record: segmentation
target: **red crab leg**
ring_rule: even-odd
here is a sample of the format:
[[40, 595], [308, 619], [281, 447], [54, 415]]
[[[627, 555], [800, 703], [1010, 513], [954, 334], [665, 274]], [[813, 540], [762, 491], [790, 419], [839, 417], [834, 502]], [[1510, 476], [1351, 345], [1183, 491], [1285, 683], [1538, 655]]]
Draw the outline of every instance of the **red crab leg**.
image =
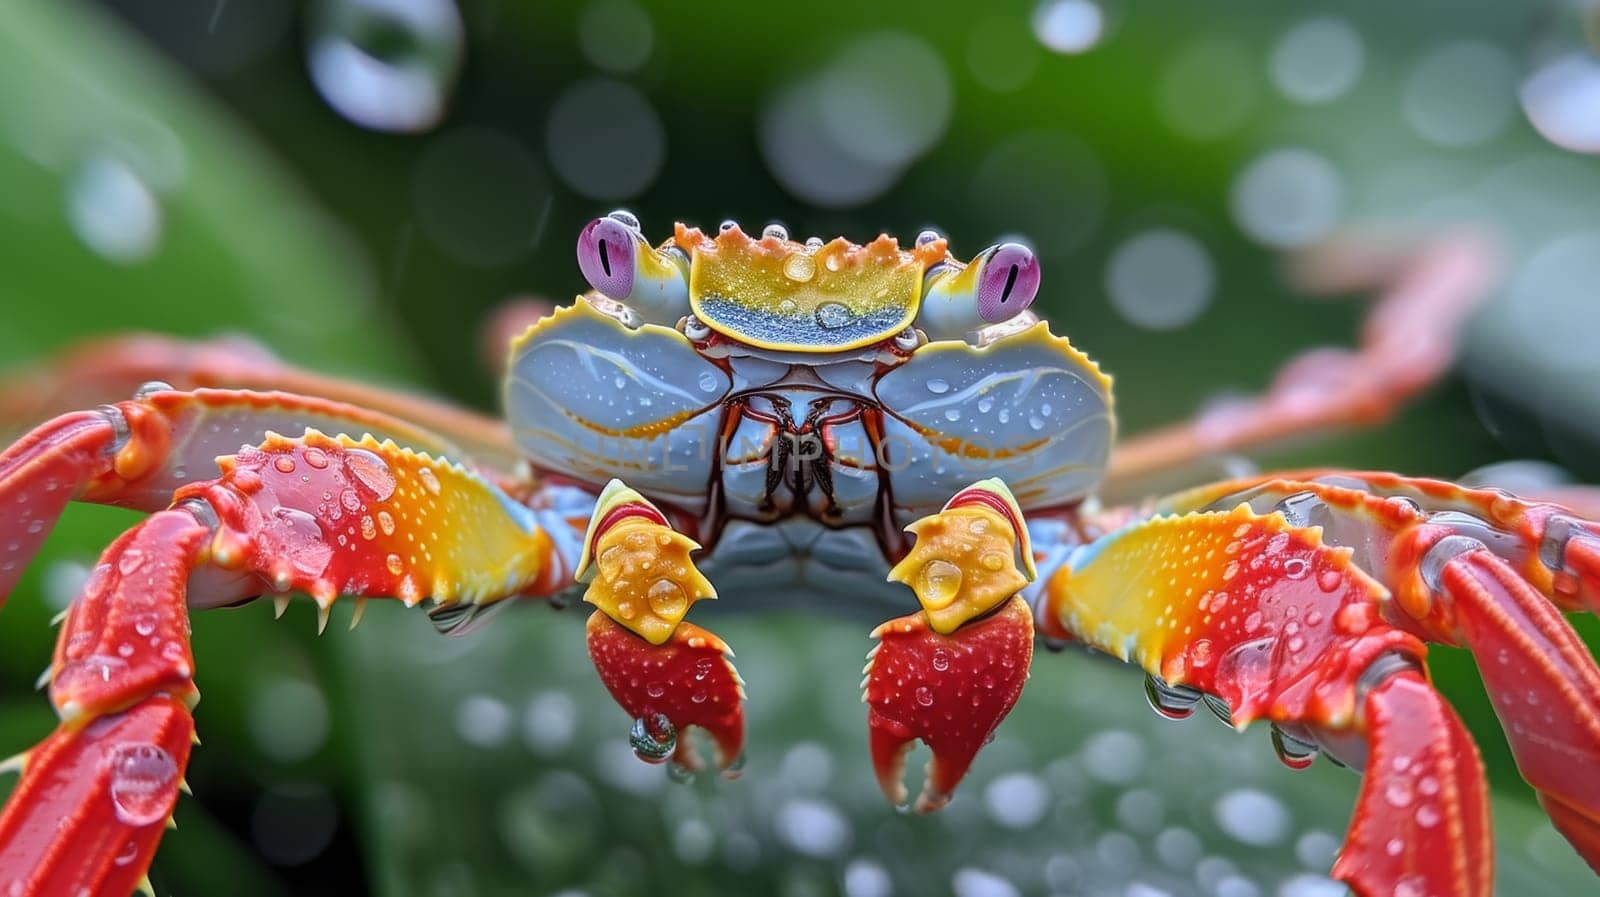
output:
[[66, 617], [52, 666], [50, 692], [62, 726], [24, 761], [24, 778], [0, 815], [0, 893], [17, 897], [124, 897], [147, 867], [180, 784], [192, 727], [186, 708], [196, 697], [188, 638], [188, 608], [230, 603], [261, 592], [309, 591], [325, 612], [339, 594], [397, 598], [412, 606], [427, 596], [442, 605], [484, 605], [521, 594], [548, 594], [571, 582], [549, 532], [539, 527], [534, 516], [469, 469], [367, 437], [360, 441], [308, 431], [297, 440], [276, 436], [221, 462], [222, 478], [179, 489], [176, 509], [157, 512], [116, 541], [106, 552]]
[[1316, 248], [1301, 259], [1301, 278], [1309, 287], [1337, 291], [1376, 287], [1383, 291], [1363, 325], [1359, 349], [1353, 352], [1327, 347], [1310, 350], [1284, 366], [1264, 395], [1228, 401], [1191, 420], [1127, 438], [1115, 447], [1103, 493], [1115, 497], [1150, 493], [1136, 484], [1165, 477], [1170, 487], [1173, 473], [1202, 460], [1334, 428], [1376, 425], [1446, 373], [1455, 356], [1459, 333], [1473, 311], [1490, 292], [1500, 276], [1496, 250], [1482, 235], [1464, 232], [1394, 250], [1392, 237], [1382, 242], [1347, 240]]
[[1240, 505], [1230, 510], [1151, 518], [1104, 537], [1057, 571], [1046, 585], [1039, 612], [1046, 628], [1138, 664], [1168, 687], [1217, 696], [1227, 704], [1237, 727], [1262, 718], [1296, 730], [1367, 774], [1336, 874], [1363, 897], [1397, 894], [1442, 894], [1489, 897], [1492, 855], [1482, 765], [1459, 720], [1417, 670], [1427, 648], [1417, 636], [1383, 620], [1388, 591], [1354, 565], [1351, 549], [1326, 546], [1319, 529], [1295, 527], [1280, 514], [1260, 515]]
[[634, 719], [632, 739], [636, 753], [647, 762], [663, 762], [670, 756], [679, 767], [692, 771], [701, 767], [685, 731], [692, 726], [707, 730], [717, 747], [717, 766], [729, 777], [737, 775], [744, 734], [743, 685], [730, 660], [731, 652], [719, 637], [682, 619], [695, 601], [716, 597], [715, 591], [688, 556], [700, 546], [671, 528], [661, 511], [635, 491], [614, 479], [600, 495], [586, 535], [577, 578], [590, 584], [583, 599], [597, 607], [587, 626], [589, 652], [603, 683], [621, 707]]
[[1494, 553], [1464, 537], [1435, 534], [1420, 536], [1419, 545], [1436, 538], [1419, 563], [1424, 577], [1443, 558], [1436, 577], [1440, 600], [1425, 625], [1472, 651], [1523, 777], [1533, 786], [1557, 827], [1594, 870], [1600, 873], [1600, 670], [1570, 625], [1552, 605]]
[[124, 896], [139, 885], [179, 794], [194, 727], [188, 708], [196, 700], [185, 603], [186, 582], [210, 530], [185, 511], [161, 511], [135, 527], [109, 547], [64, 623], [52, 668], [51, 698], [63, 720], [56, 731], [22, 759], [23, 777], [0, 813], [0, 891], [13, 897], [55, 897], [59, 895]]
[[72, 412], [41, 425], [0, 454], [0, 571], [0, 603], [5, 599], [71, 499], [153, 511], [168, 505], [174, 491], [215, 471], [215, 457], [261, 441], [273, 428], [298, 435], [308, 427], [391, 438], [439, 455], [455, 454], [453, 447], [440, 438], [403, 421], [328, 400], [278, 392], [271, 393], [202, 389], [189, 392], [160, 390], [93, 411]]
[[443, 434], [477, 460], [511, 470], [521, 457], [502, 422], [434, 399], [327, 376], [288, 365], [255, 341], [234, 338], [192, 342], [149, 333], [88, 341], [74, 345], [50, 361], [14, 372], [0, 381], [0, 431], [79, 407], [84, 407], [130, 395], [147, 381], [162, 381], [178, 389], [216, 388], [290, 392], [324, 399], [330, 403], [365, 409], [387, 418], [412, 421], [433, 432]]
[[1033, 620], [1027, 604], [1017, 594], [1031, 578], [1018, 569], [1017, 557], [1024, 557], [1023, 569], [1032, 572], [1022, 514], [1006, 485], [996, 479], [983, 481], [959, 493], [938, 513], [914, 522], [907, 530], [917, 535], [914, 549], [890, 572], [890, 579], [910, 585], [924, 608], [920, 612], [884, 623], [872, 633], [880, 641], [869, 656], [863, 683], [874, 767], [883, 793], [898, 806], [908, 799], [902, 779], [905, 756], [916, 739], [928, 744], [933, 756], [915, 810], [928, 813], [946, 804], [978, 753], [1019, 698], [1032, 660]]

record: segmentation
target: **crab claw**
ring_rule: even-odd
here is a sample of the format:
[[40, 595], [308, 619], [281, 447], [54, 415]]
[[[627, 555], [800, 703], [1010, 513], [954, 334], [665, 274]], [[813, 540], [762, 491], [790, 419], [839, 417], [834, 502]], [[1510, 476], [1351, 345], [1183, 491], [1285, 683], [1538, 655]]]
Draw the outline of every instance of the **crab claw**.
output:
[[729, 779], [737, 775], [735, 764], [742, 751], [744, 728], [742, 705], [744, 694], [742, 681], [729, 659], [732, 652], [715, 634], [689, 623], [680, 624], [666, 643], [654, 645], [615, 622], [601, 610], [590, 616], [587, 628], [588, 650], [603, 683], [620, 706], [635, 720], [631, 738], [635, 753], [646, 762], [661, 763], [670, 757], [679, 766], [692, 772], [701, 766], [691, 743], [682, 733], [692, 725], [708, 731], [716, 747], [716, 765]]
[[619, 210], [589, 223], [580, 233], [577, 245], [577, 257], [580, 269], [591, 286], [600, 293], [626, 305], [647, 322], [673, 324], [689, 311], [687, 271], [681, 253], [656, 250], [647, 243], [640, 232], [638, 220], [630, 213]]
[[732, 654], [719, 637], [682, 619], [693, 602], [716, 594], [688, 555], [700, 546], [668, 526], [665, 516], [640, 494], [614, 479], [601, 493], [585, 537], [576, 578], [590, 584], [584, 600], [598, 607], [588, 622], [588, 650], [605, 686], [634, 721], [632, 739], [635, 752], [647, 762], [661, 762], [671, 756], [679, 767], [695, 771], [700, 765], [688, 740], [679, 736], [686, 727], [695, 726], [708, 730], [717, 746], [717, 766], [731, 776], [743, 744], [743, 684], [728, 658]]
[[1021, 244], [1009, 242], [987, 248], [965, 267], [949, 264], [931, 273], [916, 323], [934, 339], [958, 339], [987, 326], [1012, 319], [1027, 309], [1035, 297], [1040, 283], [1040, 265], [1033, 252]]
[[1017, 701], [1027, 676], [1032, 654], [1033, 630], [1031, 611], [1021, 597], [1012, 597], [993, 613], [962, 625], [953, 635], [943, 635], [931, 629], [925, 614], [919, 613], [882, 623], [872, 634], [881, 641], [869, 657], [864, 684], [873, 763], [881, 789], [893, 804], [904, 805], [908, 795], [902, 780], [906, 754], [914, 740], [921, 739], [932, 751], [923, 788], [914, 809], [928, 813], [945, 806], [979, 751]]

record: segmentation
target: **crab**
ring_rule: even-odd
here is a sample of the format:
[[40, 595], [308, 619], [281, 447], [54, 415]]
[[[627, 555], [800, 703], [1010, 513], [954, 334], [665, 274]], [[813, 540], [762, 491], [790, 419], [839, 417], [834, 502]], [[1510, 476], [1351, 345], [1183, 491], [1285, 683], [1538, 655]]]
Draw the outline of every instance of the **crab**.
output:
[[[1600, 863], [1600, 670], [1561, 612], [1600, 610], [1600, 525], [1549, 499], [1379, 472], [1317, 470], [1251, 475], [1120, 506], [1096, 498], [1196, 458], [1331, 424], [1371, 422], [1443, 371], [1454, 327], [1484, 288], [1480, 247], [1444, 241], [1396, 265], [1361, 352], [1304, 357], [1270, 394], [1113, 450], [1112, 380], [1031, 310], [1041, 266], [1027, 246], [1003, 242], [962, 264], [933, 231], [899, 242], [795, 241], [777, 224], [754, 237], [728, 221], [713, 234], [684, 226], [655, 246], [628, 212], [593, 220], [578, 237], [577, 262], [592, 290], [530, 324], [512, 343], [506, 369], [506, 426], [444, 404], [305, 373], [234, 342], [191, 344], [141, 336], [94, 343], [33, 373], [30, 391], [5, 390], [10, 417], [147, 380], [128, 401], [56, 415], [0, 454], [0, 599], [8, 594], [69, 501], [99, 502], [149, 512], [105, 551], [67, 612], [45, 683], [61, 723], [10, 766], [22, 774], [0, 816], [0, 893], [118, 897], [143, 886], [195, 742], [191, 611], [304, 593], [326, 614], [341, 595], [423, 605], [444, 629], [467, 625], [515, 599], [588, 602], [587, 650], [643, 760], [703, 769], [690, 729], [707, 733], [717, 771], [738, 774], [746, 696], [727, 644], [685, 617], [699, 600], [916, 609], [877, 626], [862, 685], [872, 764], [887, 799], [926, 812], [943, 806], [1024, 690], [1035, 648], [1074, 642], [1140, 667], [1156, 709], [1179, 718], [1205, 700], [1239, 728], [1265, 719], [1281, 760], [1300, 767], [1320, 752], [1365, 776], [1334, 875], [1362, 895], [1490, 895], [1493, 853], [1483, 766], [1467, 729], [1428, 680], [1429, 644], [1459, 645], [1475, 655], [1522, 772], [1557, 827], [1592, 867]], [[919, 740], [932, 754], [916, 799], [903, 786], [906, 753]]]

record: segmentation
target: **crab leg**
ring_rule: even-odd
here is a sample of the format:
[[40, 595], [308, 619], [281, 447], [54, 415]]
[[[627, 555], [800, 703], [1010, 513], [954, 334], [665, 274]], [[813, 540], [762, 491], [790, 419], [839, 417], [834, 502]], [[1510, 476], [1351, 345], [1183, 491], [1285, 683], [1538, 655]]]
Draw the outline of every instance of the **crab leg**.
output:
[[[1348, 533], [1339, 542], [1368, 545], [1362, 564], [1369, 569], [1385, 569], [1395, 541], [1410, 527], [1425, 523], [1449, 527], [1453, 533], [1479, 539], [1501, 556], [1527, 581], [1563, 610], [1600, 612], [1600, 526], [1557, 504], [1521, 499], [1498, 489], [1464, 487], [1447, 481], [1404, 477], [1391, 473], [1330, 470], [1306, 470], [1233, 480], [1186, 491], [1159, 502], [1157, 512], [1221, 509], [1246, 501], [1260, 513], [1277, 508], [1299, 524], [1338, 526]], [[1411, 587], [1398, 590], [1409, 608], [1420, 613], [1427, 596], [1418, 591], [1414, 579]]]
[[1383, 621], [1387, 590], [1356, 567], [1350, 550], [1324, 544], [1319, 530], [1297, 528], [1278, 514], [1262, 516], [1244, 507], [1140, 521], [1078, 550], [1045, 584], [1037, 610], [1046, 633], [1073, 638], [1142, 666], [1166, 695], [1198, 700], [1202, 692], [1224, 700], [1237, 727], [1264, 717], [1302, 741], [1313, 741], [1367, 775], [1335, 874], [1363, 897], [1397, 894], [1442, 894], [1487, 897], [1491, 887], [1491, 848], [1482, 762], [1459, 720], [1419, 671], [1427, 647], [1417, 636]]
[[1218, 507], [1245, 502], [1259, 510], [1274, 507], [1299, 524], [1320, 524], [1331, 539], [1361, 546], [1363, 567], [1384, 572], [1395, 598], [1384, 607], [1388, 620], [1432, 641], [1466, 647], [1473, 653], [1524, 778], [1534, 786], [1556, 825], [1592, 867], [1600, 868], [1600, 776], [1572, 774], [1574, 770], [1600, 770], [1600, 669], [1560, 610], [1600, 609], [1600, 527], [1555, 505], [1522, 501], [1500, 491], [1468, 489], [1441, 481], [1403, 478], [1392, 474], [1313, 472], [1220, 485], [1184, 494], [1167, 505]]
[[515, 503], [492, 484], [464, 467], [366, 436], [360, 441], [309, 431], [296, 440], [270, 434], [262, 444], [221, 460], [221, 478], [179, 489], [176, 505], [140, 523], [109, 547], [67, 615], [50, 672], [50, 694], [61, 720], [58, 730], [22, 759], [23, 779], [0, 814], [0, 893], [22, 897], [125, 897], [147, 868], [179, 790], [193, 728], [188, 709], [196, 699], [187, 611], [267, 593], [309, 592], [325, 614], [337, 596], [395, 597], [410, 606], [430, 597], [442, 607], [475, 610], [518, 594], [551, 594], [571, 582], [548, 518]]
[[189, 708], [197, 698], [184, 602], [187, 578], [210, 531], [187, 511], [172, 510], [153, 515], [112, 544], [70, 612], [59, 639], [52, 669], [51, 698], [62, 720], [56, 731], [20, 760], [23, 776], [0, 815], [0, 888], [17, 897], [80, 895], [123, 897], [139, 885], [177, 800], [194, 730]]
[[716, 764], [729, 778], [737, 775], [744, 735], [742, 682], [732, 664], [730, 648], [715, 635], [682, 619], [695, 601], [717, 597], [713, 588], [688, 556], [700, 546], [671, 527], [660, 509], [616, 479], [600, 495], [586, 535], [576, 578], [590, 584], [583, 600], [597, 606], [587, 625], [588, 648], [601, 680], [621, 707], [634, 719], [631, 741], [642, 760], [659, 763], [671, 758], [678, 767], [692, 772], [702, 767], [691, 742], [683, 734], [691, 725], [708, 731], [716, 747]]
[[309, 428], [391, 438], [440, 456], [460, 454], [449, 442], [405, 421], [328, 400], [280, 392], [260, 393], [231, 390], [200, 389], [188, 392], [155, 389], [130, 400], [92, 410], [68, 413], [41, 425], [0, 454], [0, 604], [5, 599], [71, 499], [154, 511], [167, 506], [174, 491], [215, 469], [215, 457], [261, 441], [270, 429], [297, 434]]
[[1354, 352], [1325, 346], [1310, 350], [1284, 365], [1265, 394], [1228, 401], [1193, 419], [1125, 439], [1114, 450], [1103, 494], [1115, 498], [1150, 493], [1176, 485], [1170, 481], [1153, 489], [1141, 487], [1204, 460], [1340, 427], [1375, 425], [1443, 376], [1454, 359], [1459, 332], [1499, 279], [1496, 248], [1478, 233], [1461, 232], [1395, 249], [1391, 238], [1382, 242], [1347, 239], [1316, 247], [1299, 258], [1296, 273], [1307, 287], [1329, 292], [1377, 288], [1382, 293], [1363, 324], [1359, 348]]
[[381, 417], [414, 421], [433, 432], [443, 434], [482, 463], [493, 463], [511, 470], [520, 457], [501, 421], [430, 398], [323, 375], [286, 364], [257, 342], [239, 338], [188, 341], [149, 333], [88, 341], [72, 346], [53, 359], [0, 377], [0, 434], [6, 428], [133, 393], [143, 384], [156, 380], [182, 390], [209, 388], [288, 392], [319, 397], [333, 404], [368, 409]]
[[915, 810], [928, 813], [945, 805], [980, 750], [1017, 701], [1027, 677], [1032, 655], [1033, 627], [1031, 612], [1018, 594], [1034, 575], [1027, 530], [1020, 509], [1003, 481], [990, 478], [961, 491], [938, 513], [918, 520], [906, 529], [917, 537], [912, 551], [890, 571], [890, 579], [910, 585], [923, 607], [920, 612], [883, 623], [871, 634], [880, 641], [870, 654], [863, 682], [874, 767], [883, 792], [897, 806], [908, 800], [902, 778], [905, 756], [918, 738], [928, 745], [933, 755]]

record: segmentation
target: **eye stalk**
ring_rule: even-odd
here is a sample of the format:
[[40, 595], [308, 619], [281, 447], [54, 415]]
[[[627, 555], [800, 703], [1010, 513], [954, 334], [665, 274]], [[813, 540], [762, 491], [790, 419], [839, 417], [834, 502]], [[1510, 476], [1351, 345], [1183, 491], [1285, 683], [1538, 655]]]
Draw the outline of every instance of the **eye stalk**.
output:
[[1040, 278], [1039, 262], [1031, 250], [1021, 244], [1008, 242], [987, 248], [966, 266], [948, 262], [929, 271], [917, 323], [932, 339], [963, 339], [987, 326], [1012, 319], [1028, 308], [1036, 296]]
[[642, 236], [637, 219], [630, 213], [619, 210], [589, 223], [580, 234], [577, 245], [577, 257], [580, 270], [590, 285], [601, 294], [629, 306], [643, 321], [673, 325], [689, 311], [687, 261], [679, 251], [655, 249]]

